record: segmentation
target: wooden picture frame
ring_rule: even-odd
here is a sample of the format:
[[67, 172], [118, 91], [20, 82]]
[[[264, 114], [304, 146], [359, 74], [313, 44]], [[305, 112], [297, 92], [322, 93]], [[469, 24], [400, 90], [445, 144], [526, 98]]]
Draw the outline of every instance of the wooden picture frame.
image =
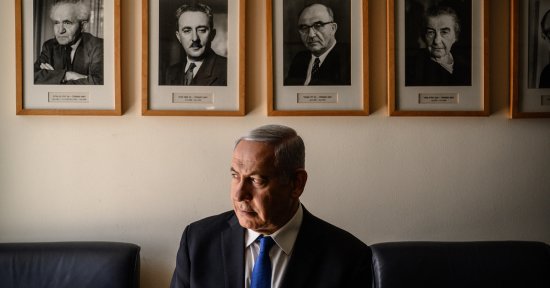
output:
[[[120, 0], [90, 2], [90, 17], [86, 20], [77, 20], [72, 22], [65, 16], [54, 15], [56, 21], [71, 22], [71, 26], [56, 36], [54, 31], [57, 24], [49, 17], [54, 0], [15, 0], [16, 40], [16, 115], [121, 115], [120, 32]], [[67, 47], [71, 47], [71, 64], [60, 55]], [[71, 8], [64, 7], [58, 10]]]
[[[142, 115], [149, 116], [241, 116], [245, 115], [245, 0], [206, 0], [202, 2], [211, 8], [214, 28], [210, 30], [210, 36], [214, 35], [210, 45], [201, 42], [201, 47], [207, 47], [204, 51], [214, 51], [209, 54], [216, 53], [218, 64], [227, 62], [226, 66], [210, 65], [212, 57], [200, 59], [204, 65], [199, 67], [198, 74], [207, 69], [218, 76], [209, 76], [212, 81], [197, 83], [192, 82], [191, 86], [184, 86], [184, 81], [186, 54], [178, 37], [184, 34], [176, 34], [179, 22], [175, 14], [178, 8], [183, 4], [191, 4], [195, 1], [142, 0], [143, 25], [142, 30]], [[202, 78], [195, 74], [195, 82]], [[208, 49], [211, 45], [212, 50]]]
[[[303, 0], [266, 0], [267, 39], [267, 110], [269, 116], [364, 116], [369, 114], [369, 93], [368, 48], [369, 44], [368, 31], [368, 0], [325, 0], [317, 2], [332, 8], [334, 20], [323, 23], [319, 30], [336, 28], [336, 44], [325, 60], [340, 54], [339, 63], [350, 63], [331, 70], [340, 71], [338, 76], [326, 77], [331, 80], [320, 80], [318, 84], [311, 80], [312, 85], [306, 85], [305, 79], [310, 77], [302, 77], [298, 74], [307, 74], [308, 67], [294, 69], [300, 66], [292, 63], [305, 62], [298, 59], [310, 59], [311, 53], [306, 49], [302, 35], [297, 27], [302, 9], [311, 2]], [[308, 33], [320, 33], [309, 23], [304, 23]], [[346, 51], [348, 59], [343, 59], [341, 51]], [[324, 68], [322, 63], [319, 72]]]
[[[489, 0], [449, 1], [451, 7], [430, 7], [430, 0], [387, 0], [387, 74], [388, 108], [390, 116], [486, 116], [490, 115], [489, 98], [489, 21]], [[433, 44], [440, 41], [440, 32], [444, 30], [437, 27], [426, 28], [430, 18], [441, 17], [443, 12], [443, 16], [451, 19], [449, 23], [459, 23], [452, 29], [446, 28], [451, 34], [447, 46], [453, 56], [449, 57], [452, 61], [441, 61], [451, 65], [440, 65], [430, 59], [443, 59], [442, 54], [449, 54], [449, 51], [443, 52], [442, 44]], [[434, 16], [426, 18], [422, 17], [427, 12]], [[428, 40], [435, 46], [430, 47]]]
[[541, 22], [544, 14], [550, 11], [550, 1], [546, 0], [542, 1], [536, 1], [530, 0], [526, 1], [510, 0], [510, 113], [511, 118], [550, 118], [550, 86], [547, 84], [550, 79], [543, 81], [544, 68], [550, 61], [547, 51], [545, 51], [544, 42], [549, 40], [542, 36]]

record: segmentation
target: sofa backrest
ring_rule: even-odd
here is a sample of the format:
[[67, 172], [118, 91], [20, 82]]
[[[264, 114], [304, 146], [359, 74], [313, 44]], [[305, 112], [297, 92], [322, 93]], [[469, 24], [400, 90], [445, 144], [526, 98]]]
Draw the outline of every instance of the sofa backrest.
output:
[[140, 247], [134, 244], [113, 242], [53, 242], [49, 243], [0, 243], [0, 287], [5, 288], [81, 288], [85, 287], [102, 288], [139, 288], [139, 281]]
[[373, 254], [373, 287], [380, 288], [413, 287], [445, 287], [449, 288], [468, 287], [498, 288], [509, 287], [550, 288], [550, 246], [540, 242], [510, 241], [483, 241], [481, 242], [391, 242], [375, 244], [371, 246]]

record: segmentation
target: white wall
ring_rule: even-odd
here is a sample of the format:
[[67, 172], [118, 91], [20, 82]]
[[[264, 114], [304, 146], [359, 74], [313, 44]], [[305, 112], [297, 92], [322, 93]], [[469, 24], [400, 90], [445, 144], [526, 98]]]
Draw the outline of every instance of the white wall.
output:
[[228, 168], [234, 139], [249, 129], [265, 123], [289, 124], [301, 133], [307, 145], [307, 165], [310, 177], [302, 202], [315, 214], [350, 231], [369, 244], [385, 241], [412, 240], [499, 240], [510, 239], [550, 241], [550, 119], [512, 120], [507, 119], [508, 99], [508, 50], [507, 46], [508, 0], [491, 7], [491, 81], [492, 113], [491, 117], [471, 118], [387, 117], [385, 94], [385, 0], [370, 0], [371, 117], [266, 117], [266, 109], [264, 1], [251, 0], [247, 1], [247, 94], [248, 113], [246, 117], [228, 118], [204, 117], [144, 117], [140, 115], [141, 10], [140, 1], [122, 0], [122, 28], [124, 115], [119, 117], [15, 116], [15, 54], [14, 1], [0, 1], [0, 24], [3, 42], [0, 46], [1, 75], [0, 80], [0, 242], [19, 241], [109, 240], [134, 242], [142, 246], [142, 288], [168, 287], [180, 234], [185, 225], [206, 216], [230, 209]]

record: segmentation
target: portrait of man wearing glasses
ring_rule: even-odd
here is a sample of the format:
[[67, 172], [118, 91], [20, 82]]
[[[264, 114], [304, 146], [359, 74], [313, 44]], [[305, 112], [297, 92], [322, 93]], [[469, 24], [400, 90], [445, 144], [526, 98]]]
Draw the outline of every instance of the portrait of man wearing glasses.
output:
[[315, 3], [306, 6], [300, 11], [297, 26], [297, 31], [302, 43], [307, 49], [299, 52], [294, 56], [287, 71], [284, 81], [284, 85], [350, 85], [351, 80], [350, 73], [350, 52], [349, 45], [345, 45], [341, 42], [337, 41], [336, 36], [339, 26], [335, 19], [335, 15], [332, 8], [327, 5], [319, 3]]

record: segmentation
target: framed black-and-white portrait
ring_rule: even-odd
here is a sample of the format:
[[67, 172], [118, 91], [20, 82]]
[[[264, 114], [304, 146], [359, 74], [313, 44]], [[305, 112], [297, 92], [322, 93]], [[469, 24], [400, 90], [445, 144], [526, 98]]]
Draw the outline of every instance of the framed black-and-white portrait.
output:
[[488, 52], [488, 0], [388, 0], [388, 59], [388, 89], [389, 115], [396, 116], [484, 116], [489, 115]]
[[121, 109], [119, 40], [120, 36], [120, 0], [84, 0], [78, 1], [56, 0], [16, 0], [16, 74], [17, 88], [16, 114], [21, 115], [121, 115]]
[[245, 114], [244, 99], [244, 55], [244, 42], [245, 0], [183, 0], [179, 1], [165, 0], [143, 0], [143, 46], [142, 115], [221, 116], [240, 116]]
[[368, 0], [267, 0], [267, 23], [268, 53], [267, 78], [268, 88], [268, 116], [313, 115], [369, 115], [368, 50]]
[[511, 41], [510, 78], [510, 93], [511, 97], [510, 114], [512, 118], [523, 118], [550, 117], [550, 0], [529, 0], [523, 1], [511, 0], [510, 5], [511, 32], [510, 37]]

